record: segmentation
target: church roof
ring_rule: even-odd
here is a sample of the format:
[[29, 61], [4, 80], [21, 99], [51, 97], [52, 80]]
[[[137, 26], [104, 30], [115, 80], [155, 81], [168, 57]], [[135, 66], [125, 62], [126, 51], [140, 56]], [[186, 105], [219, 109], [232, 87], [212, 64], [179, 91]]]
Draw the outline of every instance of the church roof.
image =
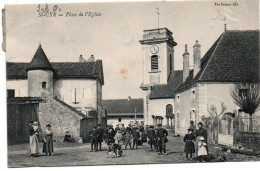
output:
[[112, 114], [113, 115], [117, 115], [122, 114], [126, 115], [133, 114], [136, 112], [137, 114], [139, 113], [143, 114], [143, 99], [116, 99], [114, 100], [102, 100], [102, 104], [103, 108], [107, 111], [108, 116]]
[[174, 91], [181, 82], [182, 80], [183, 71], [172, 71], [169, 76], [167, 84], [155, 85], [152, 86], [150, 95], [150, 99], [155, 99], [170, 98], [174, 98], [175, 94]]
[[216, 41], [204, 56], [201, 60], [201, 69], [195, 77], [193, 77], [193, 69], [190, 73], [186, 80], [180, 84], [176, 90], [177, 93], [185, 90], [189, 88], [193, 85], [198, 82], [228, 82], [247, 81], [254, 82], [259, 81], [259, 30], [250, 31], [225, 31]]
[[[101, 60], [97, 60], [94, 62], [54, 62], [50, 63], [54, 70], [54, 78], [57, 79], [69, 79], [86, 78], [90, 78], [99, 79], [101, 82], [103, 86], [104, 83], [103, 70], [102, 61]], [[29, 64], [30, 63], [19, 63], [7, 62], [7, 79], [27, 79], [27, 72], [26, 70]]]
[[46, 56], [45, 53], [42, 48], [40, 44], [32, 60], [29, 64], [27, 68], [27, 70], [34, 70], [38, 69], [45, 70], [52, 70], [52, 71], [54, 70]]

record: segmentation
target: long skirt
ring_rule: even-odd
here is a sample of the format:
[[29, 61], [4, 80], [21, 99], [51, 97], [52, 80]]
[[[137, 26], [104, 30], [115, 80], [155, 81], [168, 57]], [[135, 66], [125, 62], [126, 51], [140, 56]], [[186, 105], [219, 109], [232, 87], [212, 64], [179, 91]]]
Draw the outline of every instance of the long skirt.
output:
[[54, 152], [53, 147], [53, 143], [52, 136], [48, 135], [45, 136], [46, 142], [43, 143], [43, 153], [50, 154]]
[[189, 153], [195, 153], [195, 147], [193, 142], [189, 141], [187, 143], [186, 141], [184, 152]]
[[32, 134], [34, 135], [30, 136], [30, 154], [37, 155], [35, 154], [39, 154], [39, 142], [36, 134]]

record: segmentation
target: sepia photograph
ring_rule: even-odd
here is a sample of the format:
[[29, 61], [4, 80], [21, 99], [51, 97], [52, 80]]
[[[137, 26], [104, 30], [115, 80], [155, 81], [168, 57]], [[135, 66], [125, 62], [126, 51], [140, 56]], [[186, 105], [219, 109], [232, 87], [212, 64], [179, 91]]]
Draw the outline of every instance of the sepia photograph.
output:
[[46, 167], [162, 164], [188, 164], [231, 162], [260, 162], [260, 111], [259, 0], [234, 0], [194, 1], [162, 1], [104, 2], [37, 3], [6, 3], [2, 12], [2, 49], [5, 55], [5, 72], [6, 112], [1, 114], [6, 116], [7, 147], [7, 168]]

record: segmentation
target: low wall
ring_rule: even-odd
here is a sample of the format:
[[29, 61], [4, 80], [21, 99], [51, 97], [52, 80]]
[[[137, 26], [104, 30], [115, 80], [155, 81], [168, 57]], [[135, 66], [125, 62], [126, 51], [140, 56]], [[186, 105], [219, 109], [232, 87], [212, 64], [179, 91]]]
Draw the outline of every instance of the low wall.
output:
[[45, 130], [47, 124], [51, 124], [51, 128], [53, 132], [54, 136], [53, 138], [57, 141], [63, 141], [64, 136], [67, 130], [68, 131], [69, 131], [72, 137], [77, 141], [81, 139], [80, 134], [80, 121], [84, 116], [79, 115], [78, 113], [72, 110], [65, 105], [61, 103], [55, 99], [51, 98], [47, 98], [45, 103], [40, 103], [39, 108], [39, 121], [43, 130]]
[[252, 148], [254, 150], [260, 151], [260, 133], [258, 132], [248, 132], [240, 131], [240, 132], [235, 134], [235, 142], [236, 144], [240, 144], [245, 147], [248, 148]]

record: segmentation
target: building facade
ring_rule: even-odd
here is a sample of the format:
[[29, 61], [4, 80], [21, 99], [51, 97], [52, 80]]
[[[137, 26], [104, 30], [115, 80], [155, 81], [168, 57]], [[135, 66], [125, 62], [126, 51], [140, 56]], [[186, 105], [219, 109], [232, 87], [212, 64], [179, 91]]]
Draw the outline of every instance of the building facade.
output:
[[[191, 120], [196, 124], [201, 121], [203, 117], [209, 117], [208, 109], [213, 105], [216, 106], [218, 113], [221, 109], [221, 102], [225, 105], [226, 109], [224, 114], [229, 113], [237, 115], [239, 109], [230, 95], [230, 91], [234, 86], [235, 83], [240, 82], [259, 82], [259, 31], [225, 31], [216, 41], [201, 60], [198, 56], [200, 56], [200, 45], [197, 40], [193, 47], [194, 70], [189, 71], [187, 67], [183, 67], [184, 69], [183, 73], [189, 73], [183, 75], [183, 81], [177, 88], [175, 91], [176, 96], [174, 112], [176, 115], [176, 133], [182, 135], [186, 133]], [[185, 60], [189, 54], [186, 49], [183, 57], [184, 65], [189, 66], [188, 60]], [[254, 115], [256, 118], [260, 116], [260, 111], [257, 111]]]
[[109, 125], [113, 125], [114, 127], [117, 125], [123, 124], [126, 126], [125, 127], [130, 124], [131, 125], [144, 125], [143, 103], [143, 99], [133, 99], [129, 98], [127, 99], [121, 99], [107, 100], [103, 100], [102, 105], [103, 103], [103, 108], [106, 110], [107, 114], [107, 124]]
[[30, 63], [19, 63], [7, 62], [7, 91], [8, 97], [41, 97], [45, 102], [39, 104], [39, 118], [42, 125], [48, 124], [49, 123], [53, 125], [53, 129], [56, 129], [57, 136], [60, 140], [66, 131], [72, 131], [76, 138], [80, 136], [80, 122], [82, 118], [87, 117], [94, 118], [95, 124], [99, 123], [105, 125], [107, 124], [101, 122], [107, 120], [103, 118], [102, 111], [102, 87], [104, 84], [103, 69], [102, 60], [95, 60], [93, 55], [86, 61], [81, 55], [79, 58], [79, 62], [54, 62], [50, 63], [45, 53], [40, 44], [35, 54]]

